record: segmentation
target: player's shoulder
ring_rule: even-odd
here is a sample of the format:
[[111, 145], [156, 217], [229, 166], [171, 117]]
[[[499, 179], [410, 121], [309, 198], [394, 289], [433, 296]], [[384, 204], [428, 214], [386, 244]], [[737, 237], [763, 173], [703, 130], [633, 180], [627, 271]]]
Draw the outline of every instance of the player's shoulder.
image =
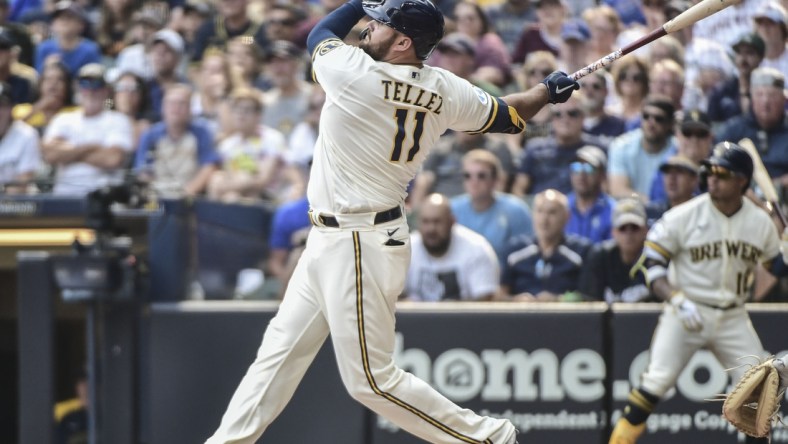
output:
[[694, 214], [710, 210], [712, 203], [708, 193], [703, 193], [693, 198], [688, 201], [673, 207], [669, 209], [663, 214], [662, 219], [667, 220], [681, 220]]
[[761, 207], [757, 205], [748, 198], [744, 197], [743, 202], [742, 209], [745, 213], [746, 218], [748, 221], [753, 220], [759, 223], [763, 222], [771, 224], [772, 222], [771, 217], [766, 210]]

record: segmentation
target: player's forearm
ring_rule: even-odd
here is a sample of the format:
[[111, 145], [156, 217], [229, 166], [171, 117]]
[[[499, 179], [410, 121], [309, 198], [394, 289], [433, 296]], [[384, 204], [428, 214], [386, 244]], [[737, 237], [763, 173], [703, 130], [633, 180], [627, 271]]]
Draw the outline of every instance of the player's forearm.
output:
[[661, 300], [666, 301], [670, 299], [674, 292], [673, 287], [669, 283], [666, 277], [661, 277], [654, 280], [651, 284], [651, 289], [654, 294]]
[[512, 94], [502, 97], [502, 100], [516, 109], [521, 118], [527, 121], [531, 118], [542, 108], [548, 103], [549, 97], [548, 91], [545, 85], [540, 83], [526, 91]]
[[309, 54], [313, 53], [319, 43], [330, 38], [335, 38], [344, 39], [356, 24], [366, 15], [363, 9], [361, 0], [352, 0], [335, 10], [322, 19], [313, 29], [310, 33], [307, 39], [307, 47]]

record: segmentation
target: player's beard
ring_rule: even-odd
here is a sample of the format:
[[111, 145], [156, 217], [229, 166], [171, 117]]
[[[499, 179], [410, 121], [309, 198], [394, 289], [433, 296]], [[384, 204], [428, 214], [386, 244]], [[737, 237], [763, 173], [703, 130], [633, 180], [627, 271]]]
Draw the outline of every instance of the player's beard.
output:
[[360, 37], [359, 47], [371, 57], [374, 61], [382, 61], [388, 52], [391, 46], [396, 38], [396, 34], [392, 35], [387, 39], [381, 42], [376, 43], [372, 43], [368, 36], [370, 31], [366, 29], [361, 32]]

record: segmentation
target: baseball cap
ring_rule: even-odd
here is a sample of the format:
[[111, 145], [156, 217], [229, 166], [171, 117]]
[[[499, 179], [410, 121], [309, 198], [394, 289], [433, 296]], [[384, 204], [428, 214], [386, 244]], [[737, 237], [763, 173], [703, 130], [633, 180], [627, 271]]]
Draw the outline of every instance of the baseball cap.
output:
[[576, 151], [576, 156], [578, 160], [585, 162], [593, 166], [599, 170], [603, 170], [606, 169], [607, 158], [605, 152], [598, 147], [591, 145], [585, 145]]
[[77, 82], [80, 88], [93, 90], [105, 87], [107, 84], [105, 76], [106, 74], [106, 70], [103, 65], [96, 63], [90, 63], [85, 65], [78, 71]]
[[751, 32], [753, 33], [748, 33], [741, 36], [732, 47], [735, 52], [738, 52], [740, 46], [745, 45], [752, 47], [759, 55], [760, 57], [764, 57], [765, 53], [765, 43], [761, 37], [757, 33]]
[[54, 8], [50, 15], [50, 19], [53, 20], [60, 16], [64, 14], [70, 14], [80, 19], [85, 22], [87, 22], [87, 15], [83, 8], [77, 3], [73, 1], [69, 0], [62, 0], [54, 4]]
[[788, 22], [788, 14], [782, 6], [774, 1], [770, 1], [757, 10], [753, 16], [754, 20], [767, 19], [776, 23], [780, 23], [785, 26]]
[[699, 174], [699, 166], [694, 162], [690, 159], [684, 156], [679, 155], [675, 155], [665, 160], [659, 167], [659, 171], [664, 173], [668, 170], [672, 168], [677, 168], [691, 173], [695, 175]]
[[684, 112], [681, 120], [680, 127], [682, 130], [687, 129], [699, 129], [709, 131], [711, 130], [711, 121], [707, 114], [699, 110], [691, 110]]
[[590, 39], [590, 32], [585, 22], [579, 19], [574, 19], [567, 21], [562, 25], [561, 38], [566, 41], [571, 40], [585, 41]]
[[287, 40], [277, 40], [272, 43], [266, 55], [266, 60], [270, 60], [274, 58], [287, 59], [300, 59], [303, 55], [303, 51], [295, 44]]
[[754, 70], [751, 74], [750, 80], [751, 84], [751, 88], [762, 86], [769, 86], [781, 89], [785, 88], [785, 78], [781, 71], [771, 67], [761, 67]]
[[454, 32], [446, 36], [438, 43], [437, 48], [438, 52], [452, 51], [463, 54], [475, 56], [475, 43], [466, 35], [458, 32]]
[[11, 91], [12, 91], [11, 87], [8, 83], [4, 82], [0, 82], [0, 104], [5, 105], [13, 105], [13, 100], [11, 95]]
[[632, 224], [643, 227], [647, 226], [647, 219], [645, 207], [641, 201], [635, 198], [625, 198], [617, 201], [613, 214], [613, 224], [615, 229], [628, 224]]
[[182, 54], [184, 50], [184, 43], [183, 39], [178, 32], [171, 29], [163, 29], [158, 31], [154, 34], [152, 42], [153, 44], [161, 42], [168, 46], [171, 50], [179, 54]]

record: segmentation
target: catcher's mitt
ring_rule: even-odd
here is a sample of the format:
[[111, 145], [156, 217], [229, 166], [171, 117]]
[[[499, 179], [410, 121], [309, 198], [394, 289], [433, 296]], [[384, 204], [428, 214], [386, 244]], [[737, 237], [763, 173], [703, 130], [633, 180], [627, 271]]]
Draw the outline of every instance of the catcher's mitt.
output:
[[772, 359], [768, 359], [763, 362], [749, 369], [726, 398], [723, 404], [723, 414], [727, 421], [741, 431], [750, 436], [757, 437], [768, 437], [773, 419], [780, 406], [783, 391], [780, 390], [779, 375], [777, 370], [772, 364]]

